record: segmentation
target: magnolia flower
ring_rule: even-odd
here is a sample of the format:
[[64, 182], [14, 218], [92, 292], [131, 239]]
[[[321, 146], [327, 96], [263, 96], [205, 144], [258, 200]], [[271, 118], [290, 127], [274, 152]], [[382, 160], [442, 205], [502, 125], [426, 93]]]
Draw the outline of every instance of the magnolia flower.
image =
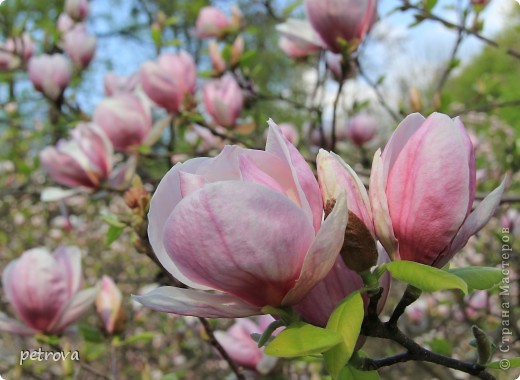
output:
[[53, 100], [58, 99], [70, 82], [72, 73], [69, 60], [60, 54], [55, 54], [51, 55], [43, 55], [31, 58], [28, 64], [28, 75], [36, 90]]
[[137, 96], [129, 93], [121, 93], [105, 99], [96, 107], [93, 117], [93, 121], [104, 131], [112, 143], [115, 149], [126, 151], [128, 148], [140, 145], [151, 130], [152, 128], [152, 119], [149, 110], [143, 104]]
[[20, 37], [16, 37], [8, 38], [4, 44], [0, 44], [0, 70], [9, 70], [18, 67], [23, 62], [27, 62], [33, 55], [35, 48], [34, 43], [31, 38], [30, 35], [25, 33]]
[[61, 32], [63, 33], [68, 31], [72, 29], [75, 25], [75, 21], [66, 13], [61, 13], [58, 18], [57, 23], [57, 29]]
[[348, 139], [354, 144], [358, 146], [362, 146], [373, 139], [377, 132], [378, 126], [378, 121], [374, 118], [365, 113], [361, 113], [351, 118], [347, 125], [346, 132]]
[[163, 287], [135, 299], [147, 306], [164, 312], [205, 317], [240, 317], [262, 314], [262, 307], [269, 305], [275, 307], [296, 304], [319, 282], [326, 276], [336, 261], [343, 242], [348, 216], [343, 191], [336, 193], [335, 205], [326, 220], [322, 222], [323, 207], [318, 184], [310, 168], [296, 148], [284, 138], [278, 126], [271, 121], [265, 152], [228, 145], [216, 158], [195, 158], [173, 167], [162, 180], [151, 200], [148, 233], [155, 255], [165, 269], [180, 281], [196, 290], [171, 287]]
[[[232, 360], [243, 367], [256, 371], [261, 374], [267, 374], [273, 369], [277, 362], [277, 358], [265, 355], [263, 354], [264, 348], [259, 348], [257, 343], [252, 339], [251, 334], [261, 334], [266, 330], [270, 323], [274, 322], [274, 318], [267, 315], [263, 315], [258, 318], [258, 323], [246, 318], [237, 320], [226, 332], [222, 331], [215, 331], [214, 336], [226, 351]], [[275, 331], [274, 336], [278, 333]]]
[[129, 76], [118, 76], [112, 72], [109, 72], [105, 74], [103, 82], [104, 86], [104, 91], [106, 96], [110, 96], [114, 95], [118, 93], [133, 93], [135, 89], [139, 83], [140, 79], [138, 72], [133, 74]]
[[24, 324], [8, 318], [0, 313], [0, 330], [23, 335], [31, 335], [39, 332], [47, 334], [61, 335], [67, 327], [78, 320], [94, 302], [98, 289], [93, 287], [81, 291], [83, 280], [81, 269], [81, 252], [76, 246], [61, 246], [51, 254], [46, 248], [35, 248], [27, 251], [18, 259], [11, 261], [3, 271], [2, 283], [8, 300]]
[[295, 19], [288, 19], [285, 23], [277, 25], [276, 29], [280, 32], [281, 36], [279, 42], [279, 46], [290, 58], [300, 58], [305, 57], [319, 51], [323, 48], [321, 40], [311, 26], [308, 21]]
[[78, 24], [70, 30], [65, 32], [63, 36], [63, 46], [65, 51], [69, 56], [74, 64], [80, 67], [87, 67], [95, 55], [96, 47], [96, 37], [87, 34], [84, 25]]
[[67, 140], [60, 140], [55, 147], [47, 147], [40, 154], [40, 160], [43, 167], [55, 181], [63, 185], [72, 187], [79, 186], [89, 188], [97, 188], [103, 181], [107, 179], [112, 169], [112, 161], [113, 147], [105, 133], [95, 124], [79, 123], [75, 129], [71, 132], [71, 139]]
[[195, 91], [196, 81], [196, 70], [195, 63], [191, 55], [186, 52], [182, 51], [177, 54], [165, 53], [158, 57], [157, 63], [149, 61], [143, 64], [140, 71], [140, 78], [143, 89], [147, 96], [159, 106], [171, 112], [178, 112], [181, 108], [186, 95], [193, 95]]
[[225, 34], [228, 29], [232, 27], [232, 23], [230, 19], [224, 13], [218, 9], [210, 6], [206, 6], [201, 9], [198, 15], [196, 22], [196, 37], [203, 39], [215, 37], [219, 37]]
[[307, 16], [312, 26], [330, 50], [336, 53], [341, 52], [341, 45], [337, 39], [341, 39], [347, 42], [351, 42], [355, 40], [362, 40], [375, 22], [377, 17], [377, 0], [305, 0], [305, 3]]
[[112, 278], [104, 275], [101, 281], [100, 290], [95, 300], [96, 309], [104, 330], [109, 334], [121, 332], [124, 326], [124, 311], [122, 301], [122, 294], [112, 279]]
[[216, 73], [220, 73], [225, 71], [226, 67], [226, 63], [222, 55], [222, 53], [216, 41], [210, 41], [208, 45], [210, 58], [213, 69]]
[[220, 79], [211, 81], [204, 86], [204, 101], [207, 112], [210, 114], [214, 122], [220, 126], [229, 127], [234, 126], [243, 106], [243, 95], [239, 86], [235, 80], [230, 74], [226, 74]]
[[411, 114], [401, 123], [393, 134], [382, 153], [377, 151], [374, 158], [370, 183], [370, 194], [376, 234], [385, 248], [392, 258], [413, 261], [441, 268], [467, 243], [468, 239], [482, 228], [492, 216], [504, 191], [505, 181], [491, 193], [471, 212], [475, 196], [476, 186], [475, 162], [473, 145], [462, 123], [459, 118], [452, 119], [446, 115], [434, 113], [426, 119], [419, 114]]
[[66, 0], [64, 7], [65, 12], [73, 19], [78, 21], [82, 21], [88, 16], [89, 12], [89, 4], [88, 0]]

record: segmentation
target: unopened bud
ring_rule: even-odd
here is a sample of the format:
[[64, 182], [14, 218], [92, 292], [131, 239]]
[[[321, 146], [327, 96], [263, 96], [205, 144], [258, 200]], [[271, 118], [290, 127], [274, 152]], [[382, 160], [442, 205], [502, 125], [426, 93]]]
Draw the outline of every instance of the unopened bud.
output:
[[487, 363], [491, 357], [492, 353], [492, 346], [489, 338], [484, 331], [474, 324], [472, 327], [472, 332], [475, 338], [478, 355], [478, 363], [482, 365]]

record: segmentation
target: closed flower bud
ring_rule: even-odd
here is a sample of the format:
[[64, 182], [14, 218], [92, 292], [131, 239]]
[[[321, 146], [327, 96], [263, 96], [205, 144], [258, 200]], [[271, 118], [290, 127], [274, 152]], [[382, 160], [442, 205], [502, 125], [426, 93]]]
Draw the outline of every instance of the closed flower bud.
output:
[[140, 79], [138, 72], [133, 74], [129, 76], [118, 76], [112, 72], [109, 72], [105, 74], [103, 82], [104, 84], [104, 91], [106, 96], [110, 96], [114, 95], [118, 93], [133, 93], [139, 83]]
[[42, 93], [49, 98], [56, 101], [63, 93], [70, 82], [72, 73], [70, 63], [63, 55], [57, 54], [51, 55], [43, 55], [31, 58], [28, 65], [28, 75], [36, 90]]
[[373, 139], [377, 132], [378, 126], [378, 121], [374, 118], [364, 113], [361, 113], [353, 117], [352, 117], [348, 123], [346, 132], [349, 140], [354, 144], [358, 146], [362, 146], [369, 142]]
[[194, 94], [196, 83], [196, 70], [195, 63], [191, 55], [184, 51], [176, 54], [168, 53], [162, 54], [155, 63], [150, 61], [144, 63], [140, 71], [140, 79], [142, 88], [148, 97], [158, 105], [170, 112], [175, 113], [181, 110], [186, 97]]
[[69, 246], [70, 247], [61, 246], [51, 254], [46, 248], [35, 248], [24, 252], [20, 258], [9, 263], [3, 271], [2, 283], [8, 300], [24, 324], [8, 318], [0, 314], [0, 330], [25, 335], [40, 333], [62, 335], [67, 327], [78, 320], [90, 307], [94, 302], [98, 289], [92, 288], [81, 290], [83, 281], [81, 270], [81, 253], [77, 247]]
[[125, 322], [125, 315], [122, 300], [122, 294], [112, 279], [112, 278], [104, 275], [101, 281], [100, 290], [95, 300], [95, 304], [98, 316], [102, 324], [104, 331], [110, 335], [119, 333], [123, 331]]
[[239, 86], [235, 80], [230, 74], [227, 74], [220, 79], [212, 81], [205, 85], [204, 90], [204, 101], [206, 109], [216, 124], [225, 127], [233, 127], [242, 109], [244, 100], [242, 92]]
[[475, 196], [476, 186], [476, 179], [474, 149], [467, 132], [459, 118], [452, 119], [446, 115], [434, 113], [426, 119], [418, 114], [412, 114], [401, 123], [393, 134], [382, 153], [379, 151], [375, 154], [370, 181], [370, 196], [373, 209], [375, 231], [379, 239], [393, 258], [412, 261], [441, 268], [465, 245], [470, 237], [481, 229], [491, 217], [499, 203], [505, 185], [505, 181], [491, 193], [471, 212]]
[[126, 151], [130, 148], [141, 145], [143, 141], [152, 128], [152, 119], [149, 111], [136, 95], [121, 93], [105, 99], [96, 108], [93, 117], [93, 121], [104, 131], [112, 143], [115, 149]]
[[19, 67], [23, 63], [28, 61], [33, 55], [35, 48], [34, 43], [31, 38], [30, 35], [25, 33], [20, 37], [16, 37], [8, 38], [3, 46], [0, 46], [0, 70], [10, 70]]
[[223, 36], [232, 25], [230, 18], [221, 11], [215, 7], [207, 6], [208, 7], [203, 7], [200, 11], [196, 21], [196, 37], [203, 39], [215, 37], [219, 37]]
[[235, 40], [231, 48], [231, 55], [230, 59], [233, 66], [238, 64], [242, 55], [244, 51], [244, 40], [242, 36], [238, 36]]
[[210, 58], [213, 69], [216, 73], [221, 73], [225, 71], [226, 69], [226, 63], [223, 58], [222, 53], [216, 41], [210, 41], [208, 45]]
[[95, 189], [99, 187], [103, 181], [107, 180], [112, 169], [112, 160], [113, 148], [111, 142], [102, 130], [94, 124], [80, 123], [71, 133], [71, 139], [67, 140], [60, 140], [56, 146], [45, 148], [40, 154], [40, 160], [43, 167], [55, 181], [63, 185], [74, 187], [78, 186]]
[[348, 217], [344, 192], [335, 193], [335, 207], [326, 220], [322, 221], [323, 208], [318, 184], [310, 168], [296, 148], [283, 137], [279, 128], [271, 121], [265, 152], [228, 145], [216, 158], [196, 158], [175, 166], [164, 177], [155, 192], [150, 205], [148, 235], [155, 254], [165, 269], [177, 279], [193, 289], [162, 287], [136, 299], [146, 306], [159, 310], [178, 314], [205, 317], [243, 317], [262, 313], [261, 309], [268, 305], [275, 307], [295, 305], [317, 284], [325, 278], [335, 263], [342, 245]]
[[330, 50], [336, 53], [340, 53], [342, 49], [339, 40], [342, 40], [348, 43], [355, 42], [360, 42], [371, 28], [377, 17], [377, 0], [305, 0], [306, 12], [309, 20], [313, 27]]
[[86, 68], [94, 57], [96, 49], [96, 37], [87, 34], [84, 25], [77, 24], [74, 28], [64, 33], [63, 38], [63, 46], [65, 51], [69, 56], [74, 64], [79, 67]]
[[89, 4], [88, 0], [66, 0], [64, 8], [65, 12], [73, 19], [77, 21], [82, 21], [88, 16], [89, 12]]

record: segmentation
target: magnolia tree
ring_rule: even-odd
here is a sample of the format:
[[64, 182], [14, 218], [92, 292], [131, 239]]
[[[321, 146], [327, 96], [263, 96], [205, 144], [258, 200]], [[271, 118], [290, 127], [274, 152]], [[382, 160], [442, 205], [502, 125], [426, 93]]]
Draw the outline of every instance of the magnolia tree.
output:
[[[445, 86], [456, 81], [461, 45], [466, 38], [476, 38], [518, 65], [519, 50], [483, 35], [487, 1], [459, 2], [454, 22], [436, 1], [396, 2], [392, 12], [414, 16], [417, 24], [439, 24], [457, 36], [450, 54], [426, 85], [412, 75], [407, 88], [400, 96], [390, 71], [374, 79], [369, 57], [375, 46], [388, 52], [397, 47], [382, 31], [389, 14], [379, 13], [376, 0], [315, 0], [212, 5], [207, 2], [131, 1], [135, 24], [109, 33], [95, 30], [103, 16], [122, 5], [116, 2], [60, 1], [38, 6], [9, 0], [0, 5], [4, 40], [0, 46], [1, 115], [1, 252], [0, 375], [6, 378], [197, 379], [379, 379], [458, 378], [510, 379], [518, 375], [520, 327], [517, 319], [519, 258], [513, 253], [520, 230], [520, 214], [515, 208], [519, 163], [514, 130], [494, 112], [520, 104], [519, 99], [499, 99], [483, 85], [478, 92], [488, 102], [474, 109], [470, 99], [449, 99]], [[116, 61], [129, 36], [139, 38], [154, 53], [141, 60], [131, 55], [138, 70], [125, 76], [96, 63], [100, 54]], [[91, 107], [87, 104], [100, 97], [89, 85], [104, 89], [104, 97]], [[117, 49], [99, 42], [116, 37]]]

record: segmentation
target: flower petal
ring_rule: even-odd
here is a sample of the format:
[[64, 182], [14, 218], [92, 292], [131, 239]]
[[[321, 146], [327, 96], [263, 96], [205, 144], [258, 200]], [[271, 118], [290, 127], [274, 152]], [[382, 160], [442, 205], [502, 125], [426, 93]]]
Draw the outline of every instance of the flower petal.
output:
[[211, 293], [189, 289], [183, 289], [172, 287], [159, 287], [142, 296], [131, 296], [134, 300], [154, 310], [182, 315], [209, 318], [228, 318], [243, 317], [261, 314], [260, 308], [247, 303], [234, 296], [227, 294], [215, 293]]
[[305, 258], [300, 276], [297, 281], [295, 286], [286, 295], [283, 300], [283, 305], [292, 305], [298, 302], [320, 281], [325, 278], [335, 263], [344, 240], [345, 231], [348, 220], [348, 212], [345, 193], [341, 191], [337, 194], [335, 206], [332, 211], [322, 224], [320, 229], [316, 237]]
[[67, 293], [67, 298], [69, 298], [82, 287], [83, 279], [81, 268], [81, 252], [79, 248], [74, 246], [60, 246], [54, 251], [53, 256], [56, 261], [62, 269], [66, 280], [68, 292]]
[[253, 161], [253, 160], [246, 155], [240, 155], [239, 158], [240, 169], [243, 181], [255, 183], [263, 185], [271, 189], [281, 193], [285, 194], [284, 190], [281, 187], [273, 178], [259, 168]]
[[25, 325], [17, 321], [6, 316], [4, 313], [0, 312], [0, 331], [11, 333], [23, 336], [31, 336], [35, 334], [35, 331], [31, 329]]
[[73, 298], [65, 305], [60, 314], [49, 327], [48, 331], [56, 334], [60, 334], [64, 331], [66, 327], [73, 323], [83, 316], [93, 304], [99, 291], [99, 287], [93, 287], [91, 288], [85, 289], [75, 294]]
[[159, 184], [151, 200], [148, 218], [149, 222], [148, 233], [151, 245], [157, 258], [163, 267], [179, 281], [191, 287], [200, 288], [200, 285], [192, 281], [182, 274], [167, 254], [164, 248], [163, 241], [163, 234], [165, 222], [175, 207], [182, 198], [180, 183], [179, 171], [194, 173], [196, 169], [209, 160], [209, 158], [195, 158], [183, 163], [176, 164], [163, 178]]
[[194, 192], [206, 184], [207, 182], [205, 178], [199, 175], [185, 172], [181, 170], [179, 172], [180, 182], [181, 194], [182, 198], [183, 198]]
[[303, 210], [309, 214], [310, 220], [312, 220], [316, 234], [320, 227], [323, 215], [323, 208], [320, 189], [317, 181], [311, 169], [303, 157], [299, 152], [283, 135], [279, 127], [269, 118], [269, 129], [265, 151], [276, 155], [286, 161], [292, 169], [294, 181], [298, 189], [300, 201]]
[[[232, 359], [238, 364], [250, 369], [255, 369], [257, 364], [259, 363], [262, 358], [262, 352], [255, 341], [250, 336], [246, 334], [242, 337], [238, 338], [228, 333], [221, 331], [215, 331], [215, 337]], [[240, 328], [240, 326], [235, 325], [231, 328]]]
[[306, 254], [314, 238], [312, 225], [301, 209], [285, 196], [262, 185], [239, 181], [225, 181], [209, 184], [182, 200], [177, 206], [166, 223], [164, 235], [164, 244], [169, 255], [183, 273], [192, 280], [209, 287], [233, 294], [253, 304], [260, 306], [270, 305], [279, 306], [282, 299], [288, 290], [292, 288], [299, 275]]
[[399, 259], [398, 247], [398, 243], [393, 230], [392, 223], [388, 206], [388, 202], [386, 194], [386, 179], [383, 172], [383, 163], [380, 149], [375, 153], [372, 165], [372, 169], [370, 179], [369, 194], [373, 215], [374, 230], [378, 238], [392, 259]]
[[499, 204], [504, 191], [507, 180], [507, 175], [500, 185], [484, 198], [475, 209], [467, 218], [456, 235], [447, 254], [440, 256], [438, 260], [433, 264], [437, 267], [442, 267], [461, 249], [465, 246], [471, 236], [475, 234], [485, 226], [494, 213]]

